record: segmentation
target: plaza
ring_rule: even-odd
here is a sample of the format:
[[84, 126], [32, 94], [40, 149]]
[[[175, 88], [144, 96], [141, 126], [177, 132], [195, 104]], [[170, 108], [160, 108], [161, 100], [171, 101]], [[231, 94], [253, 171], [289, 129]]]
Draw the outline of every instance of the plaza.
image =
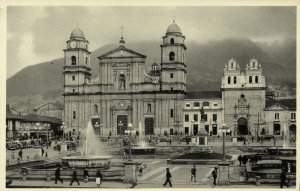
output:
[[[185, 31], [174, 18], [163, 30], [156, 48], [160, 50], [159, 61], [148, 62], [146, 54], [127, 46], [136, 39], [129, 39], [121, 26], [121, 35], [114, 41], [119, 43], [102, 52], [93, 59], [88, 30], [84, 31], [78, 26], [69, 31], [69, 36], [64, 36], [63, 58], [59, 68], [62, 72], [62, 80], [59, 85], [62, 104], [47, 103], [34, 108], [32, 114], [19, 112], [8, 104], [6, 108], [6, 188], [122, 188], [126, 189], [159, 188], [207, 188], [283, 188], [296, 189], [296, 97], [279, 97], [274, 90], [269, 89], [265, 75], [267, 68], [263, 59], [258, 59], [259, 55], [252, 55], [240, 64], [240, 57], [235, 58], [227, 54], [228, 59], [221, 62], [221, 77], [218, 82], [218, 90], [188, 91], [189, 48]], [[92, 71], [93, 65], [97, 65], [97, 69]], [[199, 71], [203, 63], [199, 63]], [[214, 72], [207, 74], [214, 76]]]
[[[170, 155], [166, 156], [157, 154], [154, 156], [133, 155], [133, 162], [144, 165], [142, 175], [138, 175], [138, 168], [136, 168], [136, 180], [135, 184], [122, 182], [123, 176], [108, 177], [104, 179], [101, 187], [106, 188], [164, 188], [163, 183], [165, 180], [165, 169], [169, 168], [172, 175], [172, 183], [174, 188], [215, 188], [211, 174], [215, 166], [216, 168], [219, 162], [212, 164], [195, 164], [197, 171], [196, 182], [191, 182], [191, 169], [194, 163], [186, 164], [169, 164], [168, 162]], [[33, 148], [23, 149], [23, 160], [19, 162], [18, 160], [11, 160], [12, 152], [18, 153], [15, 151], [7, 151], [7, 160], [11, 161], [7, 167], [7, 179], [12, 180], [12, 184], [8, 187], [25, 188], [67, 188], [71, 187], [78, 188], [93, 188], [97, 186], [91, 177], [88, 183], [84, 182], [81, 174], [78, 174], [80, 185], [75, 184], [71, 186], [69, 184], [70, 182], [72, 169], [69, 169], [69, 173], [63, 177], [64, 183], [54, 184], [54, 174], [47, 179], [44, 175], [34, 176], [27, 175], [28, 177], [24, 180], [20, 169], [20, 165], [24, 167], [29, 166], [34, 166], [34, 164], [47, 164], [51, 163], [56, 164], [61, 163], [60, 157], [74, 154], [76, 150], [69, 150], [59, 152], [50, 147], [44, 151], [48, 153], [48, 157], [41, 156], [40, 148]], [[231, 156], [231, 163], [229, 167], [229, 184], [217, 183], [216, 187], [227, 188], [252, 188], [279, 188], [279, 180], [269, 183], [263, 183], [257, 186], [255, 181], [248, 181], [243, 174], [245, 165], [239, 166], [238, 156], [245, 153], [245, 149], [251, 150], [253, 148], [266, 148], [273, 146], [273, 141], [265, 141], [263, 145], [259, 142], [250, 142], [246, 145], [242, 142], [233, 143], [232, 141], [226, 141], [225, 154]], [[183, 153], [189, 150], [203, 148], [208, 146], [197, 146], [192, 143], [188, 145], [184, 142], [179, 143], [174, 141], [171, 146], [166, 142], [160, 142], [155, 146], [157, 149], [179, 151]], [[103, 142], [106, 148], [116, 151], [113, 155], [112, 163], [123, 164], [127, 159], [124, 162], [122, 150], [127, 147], [119, 144]], [[209, 142], [208, 145], [214, 152], [222, 153], [222, 138], [216, 139], [212, 142]], [[284, 140], [278, 140], [277, 144], [280, 148]], [[292, 183], [289, 188], [294, 188]]]

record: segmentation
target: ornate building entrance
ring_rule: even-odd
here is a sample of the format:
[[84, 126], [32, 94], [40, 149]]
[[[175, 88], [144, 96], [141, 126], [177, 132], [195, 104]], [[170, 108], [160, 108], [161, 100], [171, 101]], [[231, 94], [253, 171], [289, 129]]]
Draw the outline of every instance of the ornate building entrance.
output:
[[246, 118], [242, 117], [238, 119], [238, 123], [237, 134], [240, 135], [247, 135], [248, 133], [248, 127], [247, 123], [248, 125], [247, 121], [248, 122]]
[[154, 133], [154, 119], [152, 118], [145, 118], [145, 135], [153, 135]]
[[128, 122], [127, 115], [118, 115], [117, 118], [117, 134], [120, 135], [124, 135], [124, 132], [127, 128]]

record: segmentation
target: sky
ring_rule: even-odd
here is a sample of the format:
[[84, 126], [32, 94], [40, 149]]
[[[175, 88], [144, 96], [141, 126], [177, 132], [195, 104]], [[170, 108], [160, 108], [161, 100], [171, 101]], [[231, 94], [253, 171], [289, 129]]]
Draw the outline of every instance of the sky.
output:
[[172, 7], [166, 6], [147, 7], [131, 6], [59, 6], [8, 6], [7, 11], [7, 78], [12, 76], [27, 66], [64, 57], [63, 50], [66, 46], [66, 40], [68, 40], [73, 29], [78, 27], [84, 31], [84, 35], [90, 42], [90, 50], [92, 51], [107, 44], [116, 43], [120, 40], [121, 28], [124, 25], [124, 37], [126, 42], [161, 41], [161, 37], [165, 34], [167, 28], [174, 20], [180, 27], [182, 32], [186, 37], [186, 42], [205, 43], [209, 41], [230, 38], [247, 38], [255, 41], [264, 42], [270, 44], [296, 37], [296, 7], [272, 7], [268, 6], [260, 7], [251, 6], [237, 7], [213, 7], [207, 6], [203, 7], [199, 6], [188, 7], [176, 6]]

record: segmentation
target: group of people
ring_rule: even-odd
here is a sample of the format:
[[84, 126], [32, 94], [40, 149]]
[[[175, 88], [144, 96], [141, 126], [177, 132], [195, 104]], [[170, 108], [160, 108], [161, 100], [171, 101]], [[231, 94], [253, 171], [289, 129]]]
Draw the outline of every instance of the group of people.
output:
[[[101, 183], [102, 185], [103, 176], [99, 168], [96, 173], [95, 179], [97, 187], [100, 187]], [[71, 169], [73, 170], [71, 177], [71, 181], [69, 185], [72, 185], [74, 181], [77, 182], [78, 185], [80, 185], [78, 178], [77, 172], [75, 168]], [[62, 182], [60, 183], [63, 183], [63, 180], [61, 178], [61, 168], [59, 167], [58, 166], [55, 172], [55, 183], [56, 185], [58, 180]], [[89, 176], [90, 177], [89, 173], [87, 169], [84, 169], [83, 174], [83, 179], [86, 184], [89, 180]]]
[[[169, 168], [166, 168], [166, 179], [163, 185], [164, 186], [166, 186], [168, 183], [170, 187], [173, 187], [172, 182], [172, 176], [170, 172]], [[218, 169], [219, 168], [215, 167], [212, 172], [210, 176], [213, 178], [213, 186], [216, 186], [216, 182], [218, 175]], [[197, 172], [195, 164], [191, 169], [191, 182], [196, 182]]]

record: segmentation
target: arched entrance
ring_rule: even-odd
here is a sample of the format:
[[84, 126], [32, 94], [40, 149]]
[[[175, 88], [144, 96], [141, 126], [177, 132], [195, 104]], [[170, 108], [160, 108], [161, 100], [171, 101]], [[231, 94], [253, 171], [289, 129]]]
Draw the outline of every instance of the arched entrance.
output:
[[248, 135], [248, 132], [247, 119], [243, 117], [242, 117], [238, 119], [237, 126], [238, 126], [237, 130], [237, 134], [240, 135]]

